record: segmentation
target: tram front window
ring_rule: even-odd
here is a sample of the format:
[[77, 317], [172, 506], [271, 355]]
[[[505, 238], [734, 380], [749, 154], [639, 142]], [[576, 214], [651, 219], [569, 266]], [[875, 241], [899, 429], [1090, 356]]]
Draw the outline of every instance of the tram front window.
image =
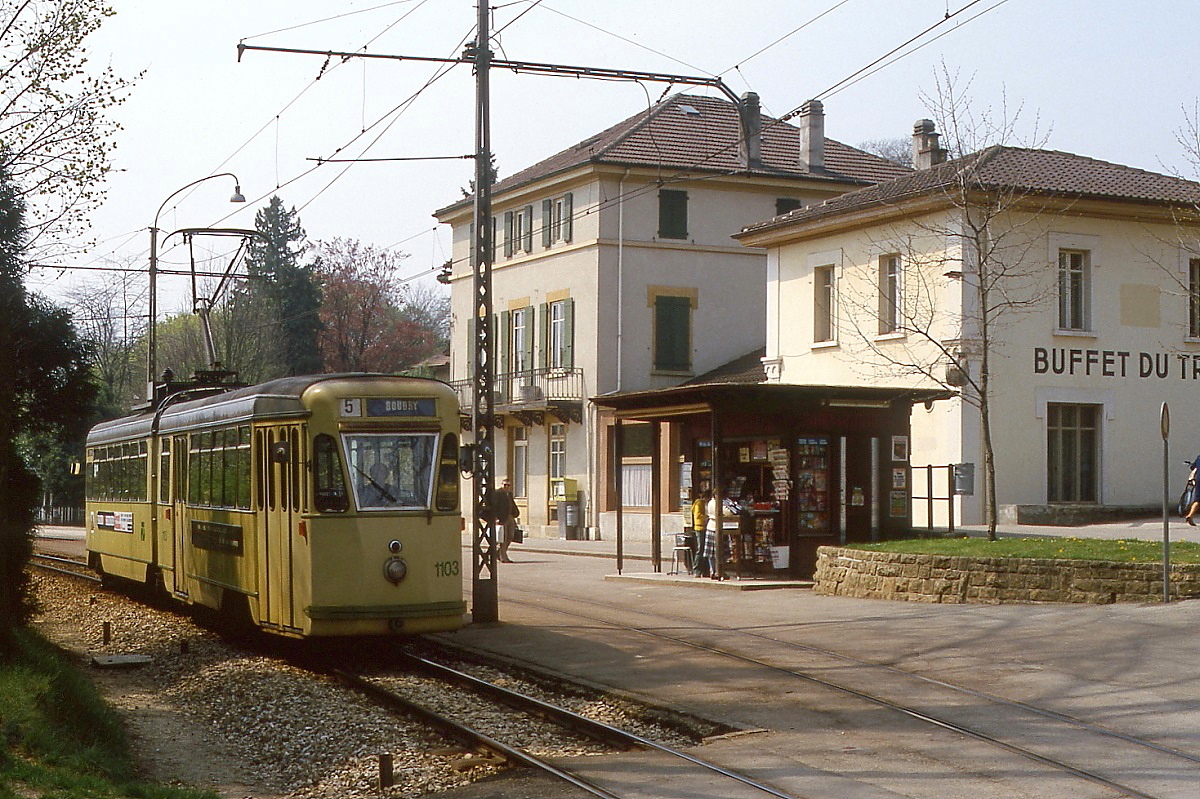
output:
[[348, 434], [343, 437], [356, 504], [359, 510], [397, 510], [426, 509], [430, 506], [434, 472], [433, 466], [437, 447], [437, 435], [430, 433], [381, 433], [377, 434]]

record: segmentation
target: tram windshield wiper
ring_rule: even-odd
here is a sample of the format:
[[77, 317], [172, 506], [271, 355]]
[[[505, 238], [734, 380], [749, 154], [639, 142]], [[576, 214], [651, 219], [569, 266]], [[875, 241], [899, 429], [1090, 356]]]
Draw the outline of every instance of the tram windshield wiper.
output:
[[384, 486], [379, 483], [366, 472], [357, 465], [353, 463], [353, 468], [360, 474], [375, 488], [379, 491], [382, 496], [392, 503], [396, 503], [398, 499], [390, 493]]

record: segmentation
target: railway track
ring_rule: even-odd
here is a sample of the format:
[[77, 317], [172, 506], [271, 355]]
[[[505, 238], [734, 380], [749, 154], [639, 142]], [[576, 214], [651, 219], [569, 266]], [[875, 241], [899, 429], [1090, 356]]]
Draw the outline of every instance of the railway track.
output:
[[40, 569], [67, 575], [79, 579], [100, 584], [102, 579], [90, 571], [83, 561], [76, 559], [36, 553], [31, 556], [30, 565]]
[[[820, 688], [833, 691], [907, 717], [918, 722], [952, 732], [1134, 799], [1161, 799], [1154, 787], [1138, 787], [1133, 779], [1112, 775], [1129, 761], [1131, 751], [1137, 750], [1152, 763], [1152, 767], [1133, 770], [1144, 780], [1150, 775], [1167, 775], [1160, 781], [1169, 783], [1188, 773], [1194, 781], [1199, 755], [1083, 720], [1060, 712], [840, 653], [829, 649], [785, 641], [750, 630], [733, 630], [687, 619], [687, 626], [708, 636], [718, 634], [744, 641], [769, 643], [776, 658], [737, 651], [746, 646], [703, 643], [682, 633], [664, 631], [668, 626], [678, 629], [681, 619], [664, 614], [571, 596], [571, 609], [548, 606], [542, 593], [510, 586], [510, 592], [540, 597], [536, 602], [507, 598], [508, 602], [644, 636], [761, 669]], [[855, 667], [858, 678], [834, 680], [817, 675], [829, 666], [815, 662], [809, 669], [780, 664], [780, 647], [786, 653], [800, 652]], [[624, 624], [613, 620], [615, 613], [593, 614], [580, 610], [581, 605], [626, 614], [633, 612], [649, 619], [645, 625]], [[962, 713], [969, 721], [957, 720], [953, 709], [967, 700], [985, 703], [989, 711]], [[1024, 742], [1011, 733], [997, 732], [998, 728], [1035, 730], [1029, 734], [1036, 742]], [[1062, 737], [1058, 742], [1048, 741], [1047, 729]], [[1076, 752], [1087, 752], [1085, 764]]]
[[[743, 773], [723, 767], [680, 749], [584, 716], [562, 707], [420, 656], [403, 654], [399, 663], [402, 667], [499, 703], [520, 713], [557, 724], [573, 734], [581, 735], [622, 751], [636, 750], [651, 753], [651, 760], [642, 759], [638, 766], [655, 780], [675, 785], [694, 783], [705, 787], [703, 795], [717, 795], [730, 798], [774, 796], [778, 799], [803, 799]], [[469, 748], [488, 751], [510, 763], [530, 767], [566, 783], [591, 796], [618, 799], [631, 795], [626, 787], [587, 777], [560, 758], [555, 762], [531, 753], [526, 749], [406, 697], [401, 692], [387, 686], [385, 679], [336, 669], [337, 676], [359, 690], [402, 712], [413, 715]], [[621, 770], [626, 778], [632, 772], [627, 768]]]
[[[734, 799], [766, 797], [804, 799], [683, 751], [699, 739], [693, 736], [678, 744], [669, 734], [629, 731], [564, 707], [562, 701], [541, 699], [525, 691], [504, 687], [505, 676], [484, 679], [463, 669], [500, 668], [489, 664], [452, 667], [423, 656], [401, 652], [391, 643], [385, 657], [364, 659], [372, 669], [330, 669], [298, 657], [284, 656], [292, 665], [313, 672], [332, 673], [354, 689], [391, 708], [395, 708], [468, 751], [490, 752], [490, 757], [476, 761], [469, 757], [462, 759], [466, 764], [501, 761], [530, 769], [560, 781], [571, 794], [620, 799], [654, 794], [656, 780], [668, 779], [673, 785], [698, 784], [695, 795], [717, 795]], [[477, 723], [474, 718], [463, 721], [457, 712], [466, 704], [464, 693], [485, 697], [488, 703], [501, 704], [511, 720], [499, 723], [500, 733], [495, 730], [496, 722]], [[36, 567], [92, 583], [98, 582], [81, 561], [53, 556], [36, 557]], [[443, 683], [439, 700], [411, 699], [412, 692], [400, 689], [401, 674], [418, 675]], [[613, 770], [622, 779], [608, 780], [585, 774], [575, 764], [589, 765], [616, 753], [628, 753], [634, 760]], [[596, 744], [544, 743], [548, 738], [557, 741], [587, 738]], [[275, 656], [287, 648], [269, 640], [263, 644]], [[531, 736], [529, 728], [539, 725], [556, 729]], [[460, 664], [463, 653], [440, 653]], [[632, 779], [641, 770], [654, 776]], [[292, 652], [307, 652], [302, 645]], [[526, 743], [532, 736], [536, 743]]]

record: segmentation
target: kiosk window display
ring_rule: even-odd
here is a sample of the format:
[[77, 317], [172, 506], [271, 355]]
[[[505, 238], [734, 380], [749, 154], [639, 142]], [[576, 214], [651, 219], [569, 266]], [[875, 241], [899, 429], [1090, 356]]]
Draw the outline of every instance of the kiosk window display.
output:
[[825, 437], [798, 437], [796, 448], [796, 468], [793, 492], [796, 507], [798, 527], [801, 535], [826, 534], [830, 528], [829, 485], [829, 439]]

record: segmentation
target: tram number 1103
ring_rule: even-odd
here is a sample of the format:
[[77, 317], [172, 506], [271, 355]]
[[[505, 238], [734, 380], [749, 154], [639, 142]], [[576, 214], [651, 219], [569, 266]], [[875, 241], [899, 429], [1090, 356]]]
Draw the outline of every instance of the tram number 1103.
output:
[[435, 568], [435, 572], [438, 577], [447, 577], [458, 576], [460, 572], [460, 564], [458, 560], [452, 560], [450, 561], [438, 562], [434, 564]]

